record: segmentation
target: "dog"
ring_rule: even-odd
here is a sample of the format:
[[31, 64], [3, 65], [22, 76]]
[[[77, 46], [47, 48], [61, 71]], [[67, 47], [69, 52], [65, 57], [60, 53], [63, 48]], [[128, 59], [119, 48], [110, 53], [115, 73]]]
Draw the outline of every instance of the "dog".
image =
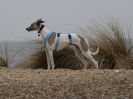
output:
[[28, 32], [33, 31], [37, 31], [39, 37], [41, 35], [45, 49], [46, 53], [48, 68], [47, 68], [48, 70], [52, 68], [53, 71], [55, 67], [54, 61], [53, 54], [54, 51], [58, 51], [70, 46], [72, 46], [77, 57], [82, 61], [84, 65], [84, 69], [87, 69], [88, 64], [86, 60], [86, 59], [90, 59], [94, 64], [96, 69], [99, 69], [98, 64], [98, 63], [92, 56], [92, 55], [96, 55], [99, 51], [99, 46], [96, 51], [95, 53], [94, 51], [94, 53], [89, 50], [89, 44], [86, 38], [82, 37], [83, 36], [78, 35], [75, 33], [60, 33], [52, 32], [48, 29], [46, 27], [43, 23], [45, 22], [41, 19], [39, 19], [35, 22], [34, 22], [27, 28], [26, 29]]

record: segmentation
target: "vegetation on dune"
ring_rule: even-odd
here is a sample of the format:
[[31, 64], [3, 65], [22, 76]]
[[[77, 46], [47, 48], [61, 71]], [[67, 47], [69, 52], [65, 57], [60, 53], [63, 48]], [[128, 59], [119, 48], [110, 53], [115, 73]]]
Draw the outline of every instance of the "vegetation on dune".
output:
[[0, 45], [0, 67], [10, 67], [10, 65], [13, 61], [13, 60], [15, 57], [21, 50], [16, 51], [16, 52], [11, 55], [10, 54], [9, 48], [7, 47], [9, 47], [8, 42], [9, 41], [3, 41]]
[[46, 66], [46, 58], [45, 51], [40, 48], [40, 50], [39, 48], [36, 52], [32, 52], [34, 53], [23, 63], [22, 64], [18, 64], [17, 68], [21, 68], [25, 69], [29, 68], [32, 69], [45, 68], [46, 68], [47, 64]]
[[96, 46], [97, 44], [100, 48], [100, 50], [97, 56], [96, 57], [99, 62], [99, 64], [100, 68], [105, 69], [133, 69], [133, 64], [132, 51], [133, 46], [132, 35], [128, 27], [124, 26], [121, 24], [116, 20], [112, 19], [112, 20], [104, 24], [96, 23], [93, 24], [93, 26], [88, 26], [86, 32], [87, 30], [88, 35], [86, 36], [91, 37], [91, 34], [90, 36], [89, 32], [95, 35], [91, 38], [89, 38], [89, 41], [91, 46]]
[[[81, 66], [83, 66], [82, 64], [74, 54], [73, 50], [71, 48], [67, 48], [58, 52], [54, 52], [54, 59], [55, 65], [56, 67], [54, 68], [59, 68], [74, 69], [79, 69], [84, 68]], [[42, 68], [46, 69], [47, 67], [47, 61], [45, 53], [45, 50], [42, 48], [38, 49], [38, 50], [33, 52], [33, 54], [29, 57], [30, 58], [23, 63], [24, 64], [19, 64], [18, 68], [25, 68], [23, 69], [30, 68], [35, 69]]]
[[[7, 42], [3, 42], [0, 44], [0, 67], [8, 67], [8, 59], [10, 58], [8, 57], [8, 43]], [[2, 43], [4, 44], [2, 45]], [[4, 46], [3, 45], [4, 45]]]
[[0, 57], [0, 67], [7, 67], [7, 65], [4, 59]]

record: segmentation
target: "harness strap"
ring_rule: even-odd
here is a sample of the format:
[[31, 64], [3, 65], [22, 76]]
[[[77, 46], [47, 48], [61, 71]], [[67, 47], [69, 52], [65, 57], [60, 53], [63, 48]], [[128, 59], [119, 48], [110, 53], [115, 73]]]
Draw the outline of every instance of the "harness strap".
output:
[[45, 38], [44, 39], [45, 44], [48, 40], [48, 39], [52, 34], [52, 32], [48, 32]]
[[60, 33], [57, 33], [57, 39], [55, 49], [56, 52], [59, 47], [60, 37]]
[[[60, 34], [64, 34], [64, 33], [57, 33], [57, 41], [56, 42], [55, 51], [58, 49], [60, 44], [59, 45], [60, 41]], [[66, 34], [68, 34], [69, 43], [67, 44], [72, 45], [72, 38], [71, 33], [65, 33]]]
[[72, 45], [72, 37], [70, 33], [68, 33], [69, 43], [69, 45]]

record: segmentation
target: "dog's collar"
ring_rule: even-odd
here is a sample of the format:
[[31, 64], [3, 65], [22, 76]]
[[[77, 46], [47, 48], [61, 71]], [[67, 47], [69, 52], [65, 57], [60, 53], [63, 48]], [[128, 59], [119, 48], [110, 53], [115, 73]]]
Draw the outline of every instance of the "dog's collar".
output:
[[41, 32], [44, 27], [44, 25], [42, 24], [38, 32], [38, 34]]

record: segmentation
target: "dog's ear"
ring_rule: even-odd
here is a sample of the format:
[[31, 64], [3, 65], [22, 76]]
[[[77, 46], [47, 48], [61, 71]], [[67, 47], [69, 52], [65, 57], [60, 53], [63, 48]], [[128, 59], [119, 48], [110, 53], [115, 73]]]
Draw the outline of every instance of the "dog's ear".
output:
[[44, 23], [44, 22], [41, 18], [36, 21], [39, 23]]

